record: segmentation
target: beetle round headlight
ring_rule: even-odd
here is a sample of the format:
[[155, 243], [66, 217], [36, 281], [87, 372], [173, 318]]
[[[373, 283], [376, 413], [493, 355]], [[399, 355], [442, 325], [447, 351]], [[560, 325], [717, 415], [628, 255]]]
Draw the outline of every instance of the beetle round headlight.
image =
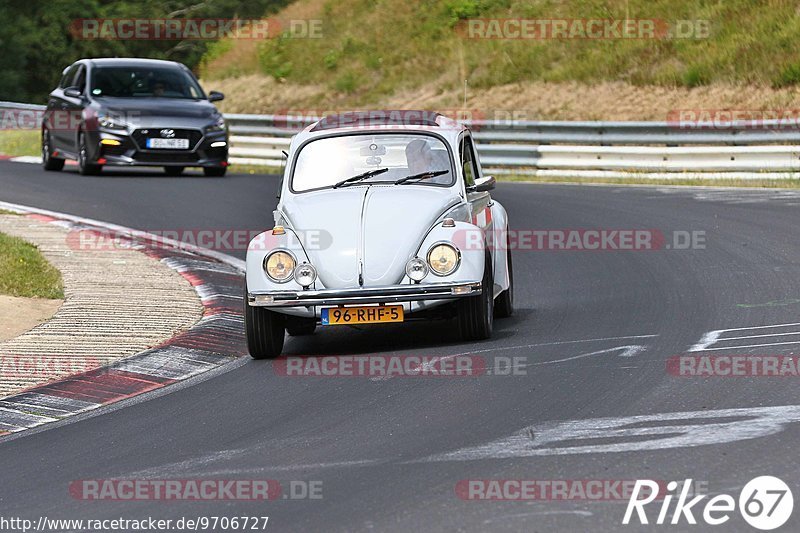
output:
[[294, 274], [294, 278], [297, 283], [306, 288], [313, 284], [317, 277], [317, 271], [310, 263], [303, 263], [296, 268]]
[[295, 260], [293, 256], [287, 252], [283, 251], [277, 251], [266, 256], [263, 265], [265, 273], [274, 281], [281, 283], [290, 279], [295, 269]]
[[428, 265], [421, 259], [417, 257], [414, 257], [407, 262], [405, 269], [407, 276], [414, 281], [422, 281], [428, 273]]
[[430, 249], [427, 258], [430, 267], [434, 273], [440, 276], [445, 276], [451, 274], [458, 267], [460, 260], [460, 252], [452, 245], [445, 243], [436, 243]]

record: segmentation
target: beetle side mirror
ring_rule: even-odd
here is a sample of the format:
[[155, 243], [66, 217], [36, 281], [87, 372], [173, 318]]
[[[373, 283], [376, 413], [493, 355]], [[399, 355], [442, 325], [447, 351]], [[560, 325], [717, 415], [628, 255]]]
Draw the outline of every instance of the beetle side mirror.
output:
[[210, 91], [209, 95], [208, 96], [208, 100], [211, 102], [220, 101], [224, 99], [224, 94], [220, 92], [216, 91]]
[[81, 90], [77, 87], [72, 86], [74, 87], [69, 87], [65, 89], [64, 90], [64, 95], [68, 97], [75, 98], [79, 98], [83, 95], [82, 94]]
[[496, 179], [492, 176], [484, 176], [483, 178], [476, 180], [475, 185], [467, 188], [467, 192], [487, 192], [494, 189], [496, 185]]

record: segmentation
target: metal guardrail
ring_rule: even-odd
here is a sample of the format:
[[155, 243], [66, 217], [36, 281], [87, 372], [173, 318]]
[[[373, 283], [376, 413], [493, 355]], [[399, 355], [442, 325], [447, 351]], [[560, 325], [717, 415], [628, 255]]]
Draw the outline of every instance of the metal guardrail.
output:
[[13, 110], [26, 110], [43, 112], [46, 108], [46, 106], [37, 104], [31, 104], [12, 102], [0, 101], [0, 109]]
[[[685, 126], [669, 122], [577, 122], [555, 121], [500, 121], [477, 120], [464, 122], [472, 129], [481, 161], [487, 171], [499, 174], [523, 174], [547, 176], [565, 175], [593, 177], [627, 177], [633, 175], [658, 178], [712, 177], [755, 178], [789, 178], [800, 169], [800, 128], [790, 127], [779, 121], [735, 122], [722, 126], [712, 123], [695, 123]], [[287, 150], [292, 136], [321, 117], [241, 114], [225, 114], [231, 136], [230, 161], [235, 164], [281, 166], [283, 162], [282, 150]], [[41, 112], [45, 106], [0, 101], [0, 109]]]
[[[522, 174], [554, 177], [561, 175], [625, 178], [633, 175], [661, 179], [694, 177], [747, 179], [752, 178], [772, 179], [793, 177], [793, 173], [800, 170], [800, 129], [788, 129], [779, 121], [735, 122], [723, 128], [713, 123], [698, 123], [686, 128], [671, 122], [627, 122], [489, 121], [465, 121], [472, 130], [482, 164], [488, 172], [500, 174]], [[269, 115], [227, 114], [226, 118], [231, 132], [231, 161], [235, 163], [281, 165], [281, 150], [287, 150], [290, 137], [318, 118]]]

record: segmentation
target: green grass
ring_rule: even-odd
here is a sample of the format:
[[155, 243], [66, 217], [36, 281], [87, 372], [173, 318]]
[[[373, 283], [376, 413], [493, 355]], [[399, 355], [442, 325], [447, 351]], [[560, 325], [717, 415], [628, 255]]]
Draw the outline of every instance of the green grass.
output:
[[60, 272], [46, 261], [36, 247], [21, 239], [0, 233], [0, 294], [21, 297], [34, 297], [54, 299], [61, 299], [64, 297]]
[[[245, 41], [220, 43], [211, 49], [200, 73], [207, 80], [258, 72], [297, 84], [322, 84], [340, 94], [355, 95], [366, 105], [384, 95], [416, 88], [436, 80], [441, 91], [461, 94], [464, 78], [476, 89], [523, 81], [581, 82], [626, 81], [633, 84], [675, 87], [693, 87], [717, 82], [781, 87], [800, 83], [800, 47], [796, 46], [800, 28], [800, 13], [795, 2], [747, 0], [715, 1], [675, 0], [588, 0], [570, 3], [559, 0], [442, 0], [397, 2], [386, 0], [298, 0], [294, 5], [303, 7], [307, 17], [322, 19], [322, 38], [293, 38], [289, 35], [260, 42], [257, 47]], [[528, 19], [660, 19], [675, 27], [677, 21], [709, 21], [707, 38], [652, 39], [466, 39], [457, 30], [473, 18]]]
[[41, 154], [41, 143], [40, 132], [37, 130], [0, 130], [0, 154], [15, 156], [36, 156]]
[[19, 215], [19, 213], [2, 209], [0, 209], [0, 215]]

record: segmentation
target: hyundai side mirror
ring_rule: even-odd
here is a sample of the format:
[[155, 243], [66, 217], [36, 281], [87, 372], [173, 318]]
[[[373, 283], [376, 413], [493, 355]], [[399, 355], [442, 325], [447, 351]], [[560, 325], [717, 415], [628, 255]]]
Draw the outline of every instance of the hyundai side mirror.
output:
[[82, 91], [77, 87], [72, 86], [74, 87], [69, 87], [65, 89], [64, 90], [64, 95], [68, 97], [75, 98], [81, 98], [82, 96]]
[[224, 99], [224, 94], [218, 91], [210, 91], [209, 95], [208, 96], [208, 100], [211, 102], [220, 101]]

